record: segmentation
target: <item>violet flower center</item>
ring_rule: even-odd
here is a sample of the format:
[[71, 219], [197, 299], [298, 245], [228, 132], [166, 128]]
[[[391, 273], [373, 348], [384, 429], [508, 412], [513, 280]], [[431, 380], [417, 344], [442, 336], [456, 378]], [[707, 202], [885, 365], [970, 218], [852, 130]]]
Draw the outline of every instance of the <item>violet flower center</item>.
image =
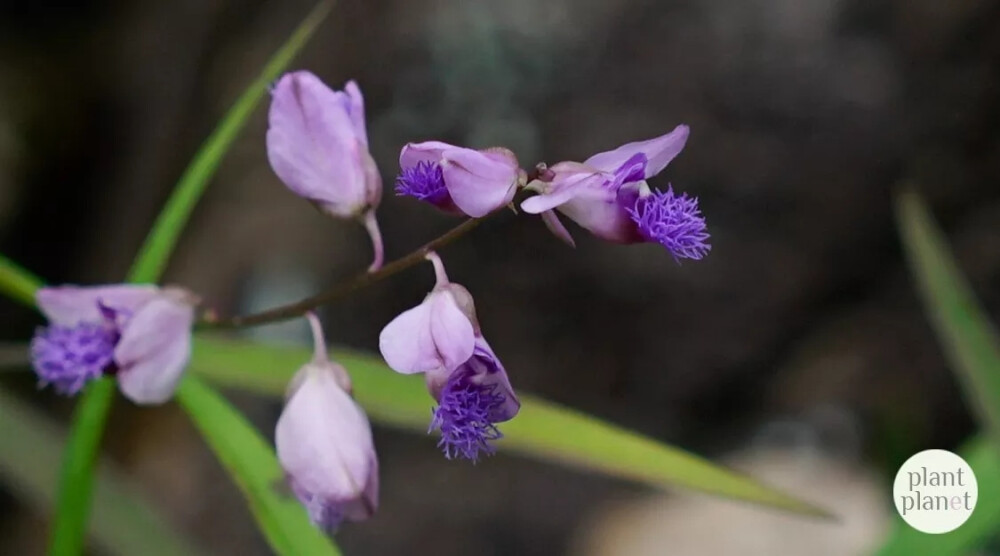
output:
[[685, 193], [677, 196], [670, 187], [667, 192], [655, 191], [644, 197], [638, 197], [631, 208], [626, 207], [627, 212], [636, 224], [641, 235], [647, 240], [660, 243], [677, 259], [686, 258], [697, 260], [702, 259], [712, 248], [707, 242], [710, 236], [707, 232], [705, 221], [699, 210], [697, 198], [690, 197]]
[[445, 186], [441, 165], [431, 161], [421, 161], [415, 165], [404, 169], [396, 179], [395, 190], [398, 195], [407, 195], [436, 205], [446, 203], [450, 196]]
[[447, 459], [461, 457], [476, 462], [481, 452], [491, 455], [496, 449], [489, 443], [504, 437], [490, 417], [496, 416], [506, 400], [504, 395], [498, 392], [498, 384], [480, 384], [470, 380], [475, 374], [459, 371], [452, 376], [443, 389], [438, 406], [432, 410], [432, 418], [428, 432], [439, 429], [442, 435], [437, 445], [442, 448]]
[[105, 373], [114, 371], [114, 349], [120, 336], [116, 328], [107, 322], [82, 322], [74, 326], [51, 325], [47, 327], [39, 327], [32, 341], [30, 350], [33, 366], [43, 386], [51, 384], [59, 394], [72, 395], [78, 393], [88, 381], [98, 378]]

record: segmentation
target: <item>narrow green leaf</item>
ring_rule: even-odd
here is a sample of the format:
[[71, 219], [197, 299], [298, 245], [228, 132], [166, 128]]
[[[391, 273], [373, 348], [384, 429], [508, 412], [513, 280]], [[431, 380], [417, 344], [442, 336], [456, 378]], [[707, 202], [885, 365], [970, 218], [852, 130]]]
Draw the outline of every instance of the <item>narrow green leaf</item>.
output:
[[960, 453], [974, 471], [978, 487], [978, 495], [975, 510], [964, 524], [952, 532], [934, 535], [923, 533], [906, 524], [901, 518], [897, 518], [892, 534], [878, 552], [878, 556], [910, 556], [916, 554], [932, 554], [936, 556], [967, 555], [981, 548], [991, 539], [996, 536], [1000, 527], [1000, 455], [986, 437], [979, 436], [967, 443]]
[[182, 380], [178, 398], [217, 457], [241, 489], [255, 517], [271, 547], [279, 554], [292, 556], [307, 555], [340, 554], [331, 540], [310, 524], [306, 511], [291, 493], [285, 492], [283, 472], [270, 445], [261, 436], [227, 401], [196, 377], [189, 375]]
[[[45, 415], [5, 391], [0, 389], [0, 462], [0, 477], [16, 495], [42, 513], [48, 513], [55, 505], [57, 477], [62, 446], [66, 440], [66, 435], [62, 428]], [[95, 493], [95, 512], [89, 528], [95, 542], [109, 553], [125, 555], [172, 556], [181, 554], [195, 556], [206, 554], [197, 544], [180, 534], [154, 506], [139, 494], [119, 470], [103, 462], [98, 468], [98, 482]]]
[[920, 195], [908, 190], [897, 197], [896, 207], [898, 224], [912, 273], [916, 276], [919, 291], [932, 324], [952, 368], [960, 380], [966, 398], [984, 430], [994, 440], [1000, 454], [1000, 342], [998, 332], [976, 300], [970, 286], [958, 268], [942, 233], [935, 224]]
[[1000, 528], [1000, 400], [1000, 337], [995, 326], [977, 302], [970, 286], [956, 264], [941, 230], [937, 227], [921, 197], [913, 191], [903, 191], [896, 198], [896, 216], [907, 258], [932, 325], [952, 368], [957, 375], [967, 400], [986, 434], [973, 439], [961, 452], [976, 474], [979, 492], [976, 508], [967, 522], [953, 532], [937, 535], [927, 535], [912, 528], [899, 519], [892, 534], [879, 552], [881, 556], [900, 556], [920, 553], [941, 555], [966, 554], [983, 546]]
[[36, 290], [43, 285], [42, 281], [31, 273], [0, 254], [0, 294], [4, 295], [13, 300], [26, 305], [34, 306], [35, 302], [34, 297]]
[[[822, 516], [829, 515], [822, 510], [681, 450], [579, 413], [530, 396], [521, 396], [522, 410], [514, 420], [503, 424], [504, 439], [497, 444], [500, 448], [536, 458], [661, 487], [677, 486], [799, 513]], [[310, 356], [308, 349], [270, 346], [197, 334], [191, 370], [220, 384], [274, 396], [282, 395], [291, 376]], [[425, 434], [432, 403], [420, 378], [395, 374], [378, 358], [339, 350], [333, 356], [350, 370], [356, 398], [375, 421]]]
[[82, 554], [93, 485], [93, 474], [102, 433], [115, 392], [115, 384], [112, 378], [104, 377], [89, 384], [74, 410], [69, 440], [65, 449], [59, 484], [59, 493], [49, 554], [64, 556]]
[[270, 84], [283, 72], [306, 43], [332, 7], [332, 0], [322, 0], [312, 11], [268, 62], [259, 76], [242, 94], [200, 149], [181, 177], [165, 206], [154, 224], [129, 273], [130, 280], [134, 282], [156, 282], [161, 275], [177, 241], [194, 208], [227, 151], [265, 94]]

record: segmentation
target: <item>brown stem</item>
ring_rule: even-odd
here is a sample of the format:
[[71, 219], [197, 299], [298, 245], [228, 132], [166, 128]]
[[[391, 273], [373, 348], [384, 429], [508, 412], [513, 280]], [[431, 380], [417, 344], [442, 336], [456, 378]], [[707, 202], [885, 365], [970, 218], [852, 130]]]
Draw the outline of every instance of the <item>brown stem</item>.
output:
[[431, 251], [435, 250], [457, 239], [477, 226], [482, 219], [470, 218], [412, 252], [387, 264], [375, 272], [363, 272], [320, 293], [293, 303], [277, 307], [253, 314], [236, 316], [225, 319], [219, 319], [208, 314], [202, 318], [202, 324], [214, 328], [241, 328], [266, 324], [299, 317], [306, 312], [319, 306], [342, 298], [360, 289], [394, 275], [424, 261], [424, 257]]

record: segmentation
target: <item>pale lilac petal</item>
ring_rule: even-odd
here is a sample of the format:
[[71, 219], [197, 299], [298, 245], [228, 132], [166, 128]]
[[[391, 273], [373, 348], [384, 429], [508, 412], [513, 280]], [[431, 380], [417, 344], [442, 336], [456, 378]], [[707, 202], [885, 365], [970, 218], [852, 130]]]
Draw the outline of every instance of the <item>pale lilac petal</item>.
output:
[[380, 203], [383, 189], [382, 178], [375, 162], [369, 151], [358, 140], [356, 147], [361, 163], [361, 171], [365, 184], [365, 204], [368, 209], [375, 209]]
[[446, 369], [452, 369], [466, 362], [472, 356], [475, 345], [475, 331], [469, 318], [459, 306], [457, 301], [449, 291], [444, 290], [431, 293], [430, 331], [441, 362]]
[[157, 296], [159, 288], [149, 285], [123, 285], [86, 286], [69, 286], [47, 287], [39, 289], [36, 294], [36, 301], [42, 313], [54, 324], [72, 327], [82, 321], [98, 322], [102, 320], [99, 303], [120, 312], [131, 313]]
[[634, 222], [618, 198], [610, 200], [598, 196], [580, 195], [558, 207], [558, 211], [599, 238], [618, 243], [631, 243], [643, 241]]
[[356, 137], [368, 148], [368, 140], [365, 120], [364, 101], [363, 96], [360, 89], [354, 80], [351, 80], [346, 83], [344, 91], [348, 99], [348, 112], [353, 125]]
[[190, 357], [191, 345], [191, 329], [194, 318], [194, 309], [191, 305], [165, 295], [156, 298], [141, 307], [128, 321], [122, 332], [121, 338], [115, 349], [114, 357], [119, 370], [117, 376], [121, 391], [136, 404], [154, 404], [163, 403], [171, 397], [181, 377]]
[[659, 173], [681, 152], [687, 140], [689, 133], [689, 128], [685, 125], [679, 125], [670, 133], [648, 140], [629, 143], [621, 146], [614, 150], [594, 155], [587, 159], [584, 164], [609, 172], [613, 172], [632, 157], [637, 154], [644, 154], [647, 160], [645, 172], [645, 178], [649, 178]]
[[361, 499], [347, 512], [347, 518], [355, 521], [359, 521], [371, 516], [378, 506], [380, 488], [379, 473], [379, 465], [377, 456], [374, 449], [370, 456], [370, 462], [368, 474], [368, 480]]
[[415, 166], [421, 162], [426, 162], [440, 163], [444, 151], [459, 148], [449, 144], [438, 141], [427, 141], [418, 143], [409, 143], [403, 147], [400, 153], [399, 164], [401, 169], [406, 169]]
[[335, 376], [323, 364], [311, 363], [298, 372], [306, 377], [299, 379], [300, 385], [288, 401], [276, 426], [275, 441], [278, 458], [296, 492], [318, 524], [327, 526], [337, 524], [327, 522], [326, 515], [358, 521], [367, 518], [375, 511], [378, 501], [378, 467], [369, 423], [363, 411], [338, 384]]
[[444, 152], [441, 163], [445, 184], [452, 199], [456, 206], [469, 216], [481, 217], [509, 203], [515, 194], [519, 171], [517, 164], [503, 158], [489, 156], [485, 153], [469, 149], [456, 148]]
[[419, 305], [400, 314], [382, 330], [379, 340], [379, 348], [388, 366], [398, 372], [405, 374], [424, 372], [440, 367], [442, 363], [431, 332], [431, 302], [429, 298]]
[[330, 212], [346, 217], [366, 202], [365, 179], [359, 162], [360, 153], [367, 148], [356, 135], [354, 125], [337, 94], [311, 73], [301, 71], [287, 74], [280, 79], [273, 89], [267, 136], [268, 159], [276, 174], [294, 193], [323, 205]]
[[552, 234], [562, 241], [566, 243], [571, 247], [575, 247], [575, 242], [571, 235], [562, 223], [555, 212], [551, 210], [541, 212], [541, 217], [543, 222]]
[[[585, 191], [598, 192], [603, 190], [603, 184], [610, 180], [613, 176], [582, 164], [573, 162], [562, 162], [553, 166], [549, 170], [554, 176], [544, 193], [529, 198], [522, 202], [521, 207], [525, 212], [532, 214], [539, 214], [559, 206]], [[605, 192], [609, 199], [614, 197], [613, 192]]]

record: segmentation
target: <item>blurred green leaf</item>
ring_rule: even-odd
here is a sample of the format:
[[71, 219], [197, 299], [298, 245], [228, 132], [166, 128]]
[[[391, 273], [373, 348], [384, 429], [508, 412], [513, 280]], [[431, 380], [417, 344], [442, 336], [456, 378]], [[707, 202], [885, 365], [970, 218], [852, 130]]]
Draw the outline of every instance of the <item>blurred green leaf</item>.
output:
[[213, 451], [243, 492], [256, 519], [272, 548], [279, 554], [290, 556], [340, 554], [333, 542], [310, 523], [305, 509], [286, 488], [282, 469], [270, 445], [227, 401], [196, 377], [189, 375], [182, 380], [178, 398], [181, 404], [187, 411]]
[[115, 393], [115, 381], [109, 377], [103, 377], [90, 383], [85, 389], [73, 412], [69, 439], [65, 446], [62, 468], [59, 479], [59, 492], [51, 539], [50, 554], [71, 556], [82, 553], [83, 549], [94, 479], [94, 469], [101, 437]]
[[42, 285], [42, 281], [29, 272], [5, 257], [0, 256], [0, 292], [11, 299], [27, 305], [33, 306], [35, 302], [34, 298], [35, 292]]
[[953, 370], [959, 379], [967, 400], [984, 430], [994, 441], [1000, 454], [1000, 342], [997, 330], [977, 302], [970, 286], [958, 268], [941, 231], [935, 224], [921, 197], [916, 192], [906, 191], [897, 196], [896, 208], [898, 224], [911, 270], [917, 281], [918, 288], [933, 327]]
[[[0, 388], [0, 427], [4, 431], [0, 436], [0, 476], [16, 495], [45, 514], [55, 506], [56, 484], [62, 446], [67, 438], [63, 429], [49, 418]], [[94, 516], [89, 528], [95, 542], [110, 553], [125, 555], [172, 556], [181, 554], [195, 556], [206, 554], [198, 545], [183, 536], [169, 524], [165, 518], [129, 484], [119, 471], [107, 464], [101, 464], [98, 469], [99, 482], [96, 488]]]
[[[513, 420], [502, 425], [505, 438], [497, 443], [500, 448], [532, 457], [661, 487], [677, 486], [799, 513], [821, 516], [828, 515], [822, 510], [688, 453], [571, 410], [530, 396], [521, 396], [522, 412]], [[310, 358], [308, 349], [264, 345], [197, 334], [191, 370], [220, 384], [274, 396], [281, 396], [294, 372]], [[334, 357], [350, 370], [356, 398], [374, 421], [426, 434], [432, 402], [420, 377], [401, 375], [393, 372], [378, 358], [347, 351], [336, 351]]]
[[907, 556], [914, 554], [956, 555], [965, 554], [982, 547], [1000, 528], [1000, 342], [996, 328], [977, 302], [970, 286], [956, 264], [942, 232], [935, 224], [923, 200], [916, 192], [907, 190], [898, 195], [896, 201], [897, 222], [911, 271], [917, 281], [918, 289], [935, 332], [952, 368], [959, 379], [966, 398], [987, 434], [974, 439], [961, 452], [976, 474], [979, 493], [975, 510], [965, 524], [950, 533], [930, 535], [919, 532], [898, 519], [895, 529], [879, 552], [881, 556]]
[[306, 43], [332, 7], [332, 0], [322, 0], [302, 22], [289, 38], [267, 63], [259, 76], [242, 94], [199, 150], [195, 157], [184, 172], [148, 235], [144, 244], [134, 262], [129, 274], [130, 282], [149, 283], [158, 281], [178, 239], [194, 208], [227, 151], [267, 91], [270, 84], [283, 72]]
[[897, 517], [893, 533], [878, 552], [878, 556], [910, 556], [920, 554], [939, 556], [963, 555], [972, 553], [983, 546], [997, 534], [1000, 523], [1000, 456], [992, 444], [984, 437], [980, 436], [971, 441], [960, 451], [960, 455], [967, 461], [975, 473], [978, 489], [976, 506], [967, 522], [952, 532], [934, 535], [923, 533], [913, 528]]

